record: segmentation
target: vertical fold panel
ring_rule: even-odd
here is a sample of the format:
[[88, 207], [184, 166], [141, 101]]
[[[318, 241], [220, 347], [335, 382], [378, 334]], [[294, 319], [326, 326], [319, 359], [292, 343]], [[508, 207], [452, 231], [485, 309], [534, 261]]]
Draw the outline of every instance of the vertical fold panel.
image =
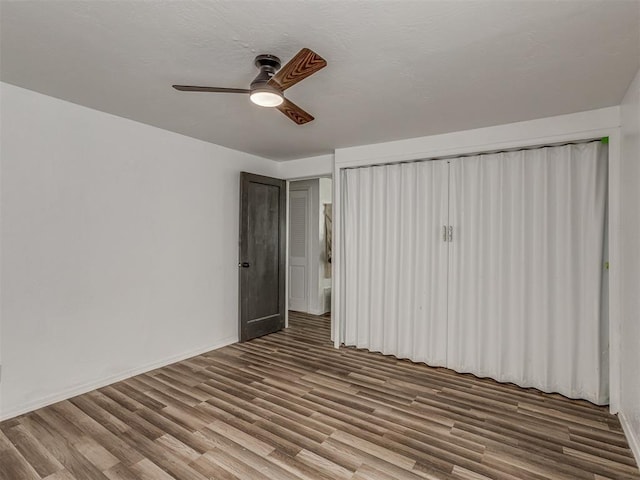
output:
[[[381, 293], [382, 303], [382, 344], [372, 348], [381, 352], [398, 355], [398, 331], [404, 327], [404, 319], [398, 315], [400, 302], [399, 297], [400, 290], [399, 285], [399, 280], [402, 274], [400, 259], [401, 248], [399, 242], [401, 235], [401, 218], [405, 213], [401, 206], [401, 169], [396, 166], [384, 166], [385, 182], [385, 195], [386, 201], [383, 208], [385, 213], [383, 231], [384, 241], [382, 270], [383, 274], [384, 287]], [[390, 322], [389, 319], [396, 319]]]
[[605, 219], [606, 162], [598, 142], [470, 157], [453, 160], [451, 164], [450, 213], [455, 234], [450, 249], [448, 365], [451, 369], [551, 392], [558, 392], [573, 398], [584, 398], [598, 404], [607, 403], [606, 359], [601, 314]]
[[413, 291], [414, 301], [412, 318], [414, 323], [411, 360], [424, 362], [433, 366], [446, 366], [447, 346], [447, 275], [448, 244], [443, 235], [443, 227], [448, 226], [448, 172], [449, 166], [446, 160], [418, 162], [415, 170], [416, 183], [415, 194], [416, 198], [415, 227], [415, 238], [411, 240], [415, 246], [412, 252], [415, 264], [413, 279], [406, 276], [401, 288]]
[[397, 357], [415, 359], [414, 350], [414, 339], [417, 325], [415, 310], [417, 302], [415, 291], [417, 266], [416, 249], [419, 242], [417, 238], [417, 226], [422, 215], [420, 214], [418, 192], [421, 188], [417, 174], [417, 163], [400, 164], [400, 213], [398, 217], [399, 226], [398, 253], [398, 282], [397, 289], [398, 295], [397, 326]]
[[357, 247], [353, 252], [356, 262], [354, 270], [356, 283], [355, 288], [357, 294], [353, 298], [356, 304], [356, 333], [355, 346], [361, 346], [368, 345], [370, 334], [370, 327], [372, 292], [371, 277], [372, 249], [372, 234], [373, 198], [373, 181], [371, 168], [359, 172], [358, 179], [358, 189], [356, 190], [358, 210], [353, 212], [356, 228]]
[[[342, 234], [344, 239], [343, 252], [343, 306], [344, 343], [348, 345], [368, 345], [369, 332], [370, 288], [371, 220], [371, 190], [371, 169], [345, 170], [343, 181], [344, 186], [343, 203], [343, 223]], [[349, 322], [344, 320], [348, 318]]]
[[344, 344], [436, 365], [446, 364], [446, 311], [447, 245], [440, 235], [447, 219], [448, 166], [446, 160], [349, 169], [344, 172], [343, 236], [344, 242], [343, 306]]
[[370, 244], [370, 253], [366, 258], [362, 257], [362, 263], [367, 262], [370, 266], [367, 274], [369, 283], [368, 292], [369, 301], [366, 308], [368, 315], [360, 320], [368, 323], [368, 338], [360, 338], [358, 347], [365, 347], [371, 350], [380, 352], [384, 351], [384, 321], [397, 321], [393, 319], [385, 320], [384, 315], [384, 304], [394, 302], [393, 292], [387, 290], [387, 275], [390, 273], [385, 270], [386, 260], [386, 240], [389, 202], [393, 202], [393, 198], [389, 198], [387, 189], [388, 175], [387, 166], [375, 166], [370, 169], [371, 178], [369, 202], [367, 206], [361, 205], [360, 215], [366, 208], [371, 219], [366, 241]]
[[[601, 145], [598, 149], [598, 154], [596, 178], [596, 209], [603, 205], [604, 215], [604, 229], [603, 252], [602, 278], [600, 312], [600, 323], [599, 350], [601, 354], [600, 365], [600, 383], [601, 403], [614, 403], [609, 396], [610, 388], [610, 380], [609, 376], [610, 368], [609, 333], [610, 329], [609, 316], [609, 304], [610, 300], [609, 279], [609, 270], [608, 266], [609, 260], [609, 217], [608, 215], [609, 207], [607, 199], [609, 195], [608, 190], [609, 180], [608, 163], [608, 148]], [[606, 180], [601, 181], [602, 177]]]

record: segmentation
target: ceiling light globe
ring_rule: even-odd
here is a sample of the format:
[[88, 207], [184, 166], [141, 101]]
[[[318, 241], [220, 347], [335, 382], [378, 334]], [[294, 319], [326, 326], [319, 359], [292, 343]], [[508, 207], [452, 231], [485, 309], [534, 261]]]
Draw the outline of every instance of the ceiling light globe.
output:
[[250, 100], [257, 105], [265, 107], [276, 107], [282, 104], [284, 100], [282, 95], [278, 93], [271, 90], [263, 89], [252, 91], [250, 95]]

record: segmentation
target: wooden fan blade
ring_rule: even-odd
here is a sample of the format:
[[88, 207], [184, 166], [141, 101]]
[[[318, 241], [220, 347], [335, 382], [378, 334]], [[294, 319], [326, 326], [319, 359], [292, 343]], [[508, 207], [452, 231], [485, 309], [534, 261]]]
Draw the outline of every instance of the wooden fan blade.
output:
[[298, 54], [283, 67], [269, 80], [268, 84], [283, 91], [316, 72], [325, 67], [327, 63], [324, 59], [314, 52], [307, 48], [303, 48]]
[[250, 90], [246, 89], [228, 88], [211, 87], [199, 86], [177, 85], [173, 85], [173, 88], [180, 91], [203, 92], [226, 93], [236, 93], [249, 94]]
[[293, 121], [299, 125], [302, 125], [310, 122], [314, 120], [314, 117], [290, 101], [285, 98], [282, 104], [276, 107], [280, 111], [283, 113]]

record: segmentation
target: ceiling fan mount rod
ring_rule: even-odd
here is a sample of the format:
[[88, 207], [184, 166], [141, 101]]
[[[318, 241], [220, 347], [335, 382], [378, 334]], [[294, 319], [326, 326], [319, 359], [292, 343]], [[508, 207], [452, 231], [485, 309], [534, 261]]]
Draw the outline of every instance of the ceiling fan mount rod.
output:
[[259, 69], [264, 70], [271, 71], [269, 72], [274, 73], [281, 68], [281, 63], [280, 59], [276, 56], [268, 54], [262, 54], [257, 56], [256, 57], [254, 63]]

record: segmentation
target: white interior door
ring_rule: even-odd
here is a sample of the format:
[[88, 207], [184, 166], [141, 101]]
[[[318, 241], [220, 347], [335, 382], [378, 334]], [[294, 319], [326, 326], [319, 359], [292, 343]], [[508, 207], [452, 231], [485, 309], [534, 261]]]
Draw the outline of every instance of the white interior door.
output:
[[289, 243], [289, 310], [308, 312], [309, 300], [308, 276], [309, 262], [309, 240], [308, 236], [309, 226], [309, 190], [291, 190], [289, 196], [289, 230], [290, 234]]

